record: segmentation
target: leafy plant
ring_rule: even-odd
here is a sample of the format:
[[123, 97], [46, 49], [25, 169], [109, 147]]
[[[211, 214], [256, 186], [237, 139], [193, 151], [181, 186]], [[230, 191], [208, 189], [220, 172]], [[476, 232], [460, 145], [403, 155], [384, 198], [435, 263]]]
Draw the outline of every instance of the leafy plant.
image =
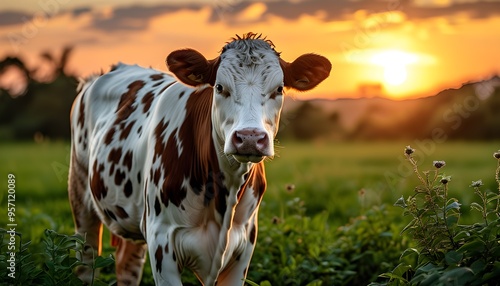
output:
[[[70, 236], [58, 233], [52, 230], [45, 230], [43, 238], [43, 251], [40, 253], [34, 253], [30, 247], [31, 241], [23, 243], [21, 233], [15, 233], [19, 238], [19, 249], [15, 254], [15, 273], [14, 277], [8, 277], [10, 262], [7, 266], [7, 256], [11, 255], [8, 246], [7, 237], [10, 237], [10, 233], [3, 229], [0, 229], [0, 248], [1, 252], [0, 257], [0, 272], [1, 282], [5, 282], [9, 285], [83, 285], [82, 281], [78, 279], [74, 273], [76, 266], [85, 265], [76, 258], [76, 253], [82, 250], [85, 243], [84, 238], [78, 235], [74, 235]], [[93, 260], [92, 264], [87, 266], [92, 268], [94, 272], [98, 269], [114, 264], [114, 260], [112, 256], [105, 258], [98, 256]], [[99, 286], [108, 284], [96, 279], [92, 285]]]
[[[268, 286], [273, 285], [357, 285], [377, 279], [377, 274], [392, 269], [399, 258], [399, 251], [407, 247], [406, 240], [401, 240], [392, 219], [387, 219], [389, 214], [385, 206], [377, 206], [367, 210], [364, 214], [351, 219], [349, 223], [337, 229], [330, 229], [327, 212], [323, 212], [311, 217], [305, 215], [306, 211], [303, 200], [294, 197], [285, 204], [284, 214], [280, 217], [261, 217], [258, 250], [254, 254], [247, 282], [250, 285]], [[262, 281], [258, 284], [249, 280]]]
[[[442, 161], [434, 161], [434, 167], [432, 171], [420, 172], [412, 155], [416, 151], [408, 145], [405, 150], [405, 155], [408, 161], [412, 166], [420, 183], [406, 200], [402, 196], [394, 205], [404, 208], [404, 215], [411, 216], [411, 220], [401, 232], [410, 235], [416, 244], [416, 248], [408, 248], [402, 253], [401, 258], [412, 256], [416, 258], [416, 266], [402, 262], [391, 272], [382, 274], [381, 277], [386, 278], [384, 282], [372, 283], [372, 285], [481, 285], [496, 284], [500, 276], [500, 244], [498, 238], [500, 234], [500, 215], [499, 211], [500, 199], [499, 193], [481, 189], [483, 185], [481, 180], [475, 181], [469, 186], [473, 188], [475, 194], [481, 201], [471, 203], [471, 208], [481, 213], [482, 221], [469, 225], [459, 224], [461, 205], [457, 199], [448, 197], [448, 189], [451, 177], [440, 173], [441, 168], [447, 165]], [[493, 155], [498, 160], [495, 176], [500, 191], [500, 150]]]

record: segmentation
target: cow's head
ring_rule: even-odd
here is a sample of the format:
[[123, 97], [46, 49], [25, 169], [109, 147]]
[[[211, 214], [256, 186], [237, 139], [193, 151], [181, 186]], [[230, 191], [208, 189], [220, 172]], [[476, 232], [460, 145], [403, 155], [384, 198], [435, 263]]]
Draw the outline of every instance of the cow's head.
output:
[[224, 147], [224, 153], [231, 155], [239, 162], [259, 162], [266, 157], [274, 155], [274, 139], [277, 134], [285, 87], [291, 88], [301, 91], [312, 89], [329, 75], [331, 68], [331, 64], [325, 57], [314, 54], [304, 54], [291, 63], [284, 61], [274, 49], [274, 45], [269, 40], [261, 39], [259, 35], [248, 33], [242, 37], [238, 37], [224, 46], [219, 57], [209, 61], [200, 53], [191, 49], [178, 50], [171, 53], [166, 60], [169, 70], [174, 73], [179, 80], [188, 85], [195, 86], [208, 83], [213, 89], [213, 100], [212, 113], [213, 127], [219, 141]]

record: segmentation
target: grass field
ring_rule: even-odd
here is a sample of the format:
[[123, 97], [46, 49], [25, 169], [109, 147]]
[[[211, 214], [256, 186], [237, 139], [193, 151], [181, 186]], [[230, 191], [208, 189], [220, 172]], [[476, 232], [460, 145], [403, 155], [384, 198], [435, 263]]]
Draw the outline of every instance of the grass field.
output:
[[[321, 231], [326, 232], [347, 224], [355, 217], [362, 215], [374, 206], [385, 205], [389, 214], [387, 218], [397, 225], [401, 225], [406, 221], [401, 216], [401, 210], [391, 206], [400, 197], [409, 195], [417, 183], [408, 164], [404, 162], [402, 154], [405, 146], [410, 144], [417, 150], [416, 157], [420, 163], [422, 170], [432, 169], [432, 160], [445, 160], [447, 165], [442, 169], [447, 175], [451, 175], [450, 196], [458, 198], [464, 205], [462, 219], [469, 220], [473, 218], [467, 206], [473, 198], [472, 190], [469, 186], [473, 180], [482, 179], [486, 187], [494, 190], [498, 187], [495, 182], [494, 173], [496, 162], [492, 157], [493, 152], [500, 148], [500, 142], [450, 142], [438, 144], [427, 142], [412, 141], [414, 142], [383, 142], [311, 143], [283, 142], [279, 144], [277, 157], [266, 162], [268, 186], [260, 211], [261, 229], [256, 252], [259, 252], [259, 242], [266, 239], [264, 231], [272, 228], [271, 220], [288, 218], [291, 211], [290, 202], [300, 202], [305, 218], [312, 218], [322, 215], [327, 216], [327, 228]], [[73, 234], [73, 223], [67, 196], [67, 179], [69, 160], [69, 144], [64, 142], [52, 142], [43, 144], [21, 143], [0, 143], [0, 184], [6, 186], [8, 173], [16, 176], [16, 221], [18, 225], [17, 231], [22, 233], [25, 239], [32, 239], [36, 244], [45, 228], [53, 229], [60, 233]], [[1, 209], [5, 210], [7, 195], [3, 186], [0, 198]], [[7, 213], [3, 211], [0, 215], [0, 228], [7, 224]], [[105, 236], [105, 251], [111, 252], [108, 241]], [[331, 235], [325, 233], [325, 238], [334, 239]]]

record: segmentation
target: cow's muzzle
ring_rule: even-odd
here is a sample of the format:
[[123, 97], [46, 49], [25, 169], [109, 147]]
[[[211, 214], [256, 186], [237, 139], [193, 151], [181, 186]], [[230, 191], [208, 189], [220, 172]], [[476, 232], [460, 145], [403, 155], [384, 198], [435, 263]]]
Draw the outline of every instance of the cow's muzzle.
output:
[[232, 134], [231, 139], [232, 148], [234, 152], [230, 152], [238, 162], [245, 163], [250, 162], [257, 163], [261, 161], [266, 157], [275, 155], [274, 154], [271, 142], [267, 132], [254, 128], [245, 128], [247, 129], [237, 130]]

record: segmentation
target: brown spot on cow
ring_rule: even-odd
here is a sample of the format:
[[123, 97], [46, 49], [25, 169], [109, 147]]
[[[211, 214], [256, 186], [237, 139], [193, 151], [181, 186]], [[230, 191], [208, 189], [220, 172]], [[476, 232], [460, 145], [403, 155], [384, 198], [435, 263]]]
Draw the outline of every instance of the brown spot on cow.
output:
[[126, 176], [126, 175], [122, 170], [118, 169], [117, 168], [115, 175], [114, 181], [117, 186], [120, 186], [125, 178]]
[[83, 93], [80, 100], [80, 104], [78, 113], [77, 126], [83, 127], [85, 123], [85, 100], [84, 102], [85, 93]]
[[126, 167], [130, 171], [132, 167], [133, 161], [133, 154], [131, 150], [128, 150], [125, 154], [123, 158], [122, 165]]
[[119, 206], [117, 206], [115, 207], [116, 211], [116, 214], [119, 218], [124, 219], [128, 218], [129, 216], [128, 214], [123, 207]]
[[151, 106], [154, 99], [154, 93], [150, 91], [144, 95], [141, 101], [144, 106], [143, 107], [143, 113], [147, 113], [149, 110]]
[[154, 130], [155, 138], [155, 144], [154, 157], [153, 161], [154, 161], [164, 153], [165, 146], [164, 141], [164, 133], [169, 124], [169, 121], [165, 122], [161, 121], [155, 128]]
[[123, 140], [127, 138], [128, 138], [132, 128], [136, 121], [137, 120], [134, 120], [128, 123], [129, 124], [124, 124], [124, 125], [121, 131], [119, 138], [119, 140]]
[[[177, 129], [175, 129], [170, 136], [165, 147], [164, 147], [161, 156], [160, 154], [162, 171], [164, 178], [161, 188], [161, 197], [163, 205], [167, 205], [169, 200], [178, 207], [186, 195], [186, 192], [181, 192], [182, 182], [184, 178], [173, 172], [177, 168], [183, 174], [187, 175], [190, 173], [184, 171], [186, 163], [182, 161], [178, 153], [177, 141], [175, 137]], [[186, 150], [182, 153], [189, 152], [190, 151]]]
[[[146, 200], [146, 211], [143, 215], [143, 221], [145, 222], [146, 220], [146, 212], [147, 214], [148, 218], [150, 215], [150, 208], [149, 199], [150, 195], [148, 193], [148, 183], [146, 180], [144, 188], [144, 192]], [[147, 223], [145, 223], [143, 225], [145, 228], [146, 224]], [[146, 233], [145, 231], [142, 233]]]
[[115, 124], [118, 124], [126, 120], [137, 108], [136, 103], [137, 92], [145, 85], [145, 82], [141, 80], [137, 80], [128, 85], [128, 90], [121, 97], [116, 111], [117, 115], [116, 117]]
[[156, 216], [159, 216], [161, 212], [161, 207], [160, 203], [158, 199], [158, 196], [157, 198], [156, 196], [154, 205], [155, 211]]
[[163, 257], [163, 253], [160, 245], [159, 244], [155, 252], [156, 267], [156, 271], [160, 273], [161, 273], [161, 268]]
[[92, 175], [91, 182], [90, 184], [92, 193], [96, 199], [100, 200], [106, 197], [108, 189], [104, 182], [103, 178], [101, 177], [101, 173], [104, 169], [104, 164], [99, 164], [99, 166], [97, 161], [95, 161], [92, 170]]
[[131, 196], [133, 192], [133, 186], [131, 180], [129, 179], [126, 183], [124, 187], [124, 193], [127, 198]]
[[110, 145], [113, 140], [114, 135], [116, 130], [114, 126], [110, 128], [106, 134], [104, 138], [104, 142], [106, 145]]
[[255, 244], [256, 238], [256, 226], [254, 225], [252, 225], [252, 229], [250, 230], [249, 237], [249, 241], [252, 243], [250, 244]]
[[114, 174], [115, 168], [115, 164], [111, 164], [109, 171], [108, 177], [109, 175], [110, 177]]
[[111, 149], [111, 150], [108, 155], [108, 162], [112, 163], [113, 164], [117, 164], [120, 162], [122, 155], [122, 149], [120, 146], [119, 148], [115, 148]]
[[164, 75], [160, 73], [161, 74], [156, 74], [150, 75], [150, 77], [153, 81], [157, 81], [163, 79]]

